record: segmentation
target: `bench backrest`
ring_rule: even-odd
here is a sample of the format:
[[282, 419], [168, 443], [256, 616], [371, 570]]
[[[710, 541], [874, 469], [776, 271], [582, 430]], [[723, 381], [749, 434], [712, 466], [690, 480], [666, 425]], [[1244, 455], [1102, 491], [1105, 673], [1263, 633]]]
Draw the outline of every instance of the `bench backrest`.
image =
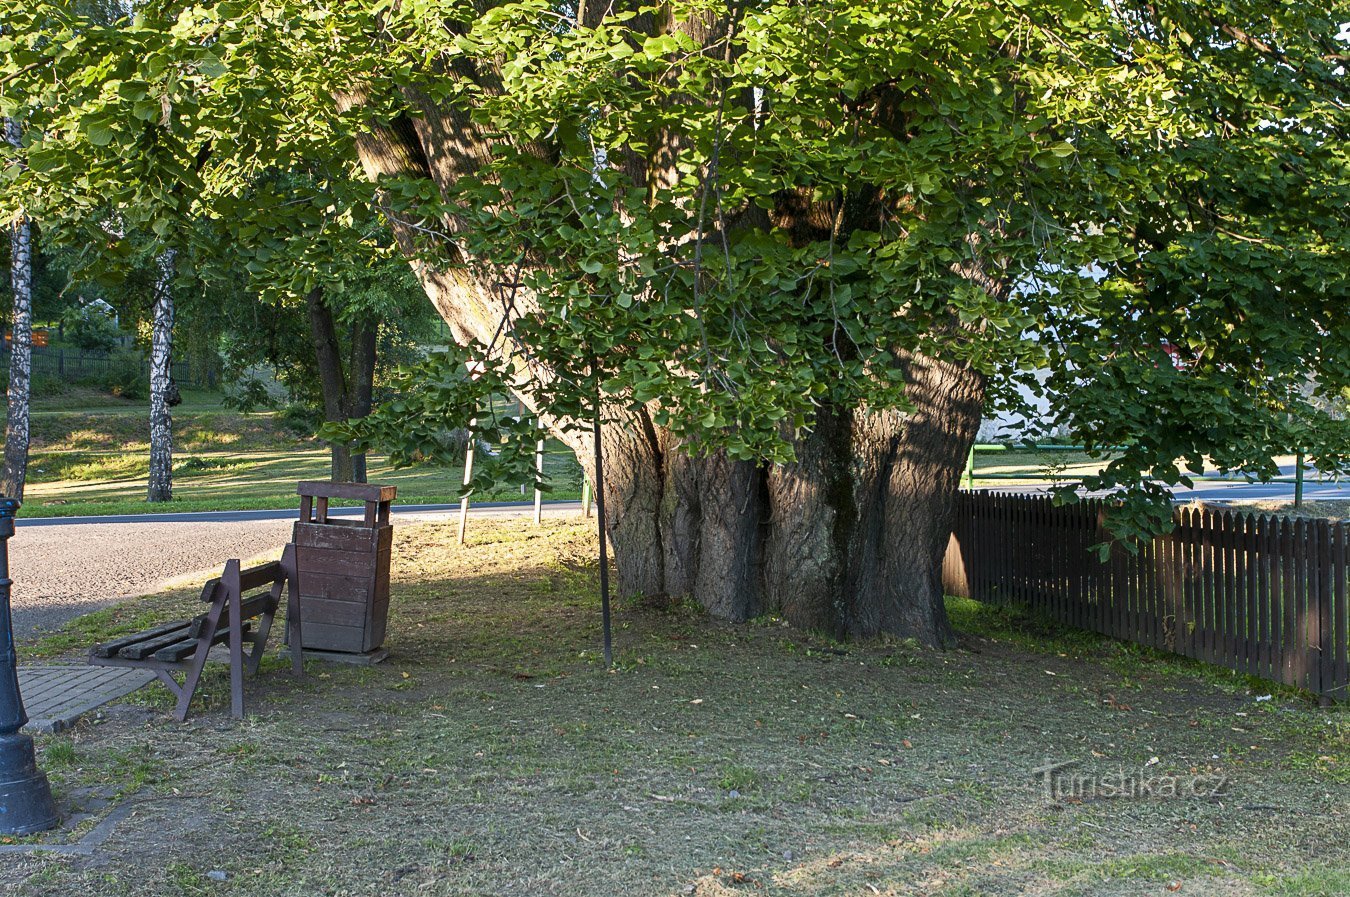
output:
[[208, 604], [217, 598], [216, 590], [221, 587], [223, 579], [231, 579], [237, 574], [239, 593], [270, 585], [279, 596], [279, 588], [284, 585], [287, 579], [287, 574], [284, 566], [280, 561], [272, 562], [241, 570], [234, 574], [231, 567], [238, 569], [239, 560], [230, 560], [222, 577], [213, 578], [204, 585], [201, 595], [201, 601]]

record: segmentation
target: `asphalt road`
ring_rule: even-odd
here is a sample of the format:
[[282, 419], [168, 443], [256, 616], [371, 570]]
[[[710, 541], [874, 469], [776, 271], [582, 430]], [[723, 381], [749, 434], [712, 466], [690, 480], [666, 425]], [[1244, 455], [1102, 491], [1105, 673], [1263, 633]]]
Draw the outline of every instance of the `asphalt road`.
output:
[[[16, 639], [30, 638], [55, 629], [76, 616], [131, 598], [204, 579], [218, 572], [226, 559], [277, 558], [290, 537], [295, 510], [174, 514], [152, 514], [86, 518], [33, 518], [17, 520], [18, 529], [9, 544], [12, 586], [12, 616]], [[393, 518], [394, 524], [441, 519], [458, 513], [458, 505], [399, 507]], [[475, 517], [511, 516], [532, 513], [532, 504], [483, 504], [472, 509]], [[580, 510], [577, 502], [545, 503], [549, 515]], [[359, 515], [362, 509], [334, 509], [334, 514]]]
[[[231, 557], [246, 559], [278, 555], [290, 535], [295, 510], [123, 515], [104, 517], [26, 518], [17, 521], [18, 530], [10, 542], [13, 618], [16, 637], [25, 638], [55, 629], [73, 617], [133, 597], [207, 577]], [[1224, 483], [1201, 479], [1193, 490], [1178, 490], [1177, 500], [1256, 500], [1293, 498], [1293, 483]], [[397, 506], [395, 523], [441, 519], [458, 514], [458, 505]], [[1350, 500], [1350, 483], [1320, 483], [1310, 477], [1304, 486], [1306, 500]], [[481, 503], [473, 506], [473, 516], [517, 516], [532, 513], [532, 503]], [[546, 502], [548, 514], [576, 513], [578, 502]], [[360, 516], [359, 508], [333, 509], [334, 515]], [[1007, 486], [997, 491], [1026, 492], [1035, 487]]]

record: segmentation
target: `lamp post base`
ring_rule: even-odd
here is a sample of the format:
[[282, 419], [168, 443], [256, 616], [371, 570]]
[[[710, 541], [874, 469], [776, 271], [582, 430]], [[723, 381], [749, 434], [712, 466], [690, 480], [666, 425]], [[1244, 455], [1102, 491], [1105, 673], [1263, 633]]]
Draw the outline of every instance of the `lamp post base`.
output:
[[0, 736], [0, 833], [15, 835], [29, 834], [52, 828], [58, 823], [59, 818], [46, 775], [37, 768], [32, 737], [19, 733]]

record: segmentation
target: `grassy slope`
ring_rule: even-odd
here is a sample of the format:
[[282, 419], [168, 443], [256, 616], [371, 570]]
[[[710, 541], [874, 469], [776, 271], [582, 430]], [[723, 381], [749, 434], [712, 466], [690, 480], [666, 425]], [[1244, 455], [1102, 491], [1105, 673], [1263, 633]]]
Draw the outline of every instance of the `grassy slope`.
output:
[[[1261, 703], [1242, 678], [959, 601], [951, 605], [964, 637], [956, 649], [939, 653], [896, 642], [844, 646], [793, 631], [771, 619], [743, 627], [714, 623], [688, 607], [622, 603], [616, 609], [617, 670], [599, 666], [593, 545], [588, 526], [484, 522], [459, 550], [452, 526], [422, 525], [397, 531], [389, 661], [371, 670], [311, 663], [307, 679], [293, 680], [274, 656], [248, 691], [251, 716], [242, 724], [229, 721], [224, 671], [214, 668], [188, 726], [168, 722], [166, 690], [155, 687], [65, 735], [39, 738], [41, 761], [65, 801], [100, 794], [137, 809], [90, 858], [7, 855], [0, 876], [16, 897], [96, 892], [109, 895], [509, 894], [1116, 895], [1181, 894], [1327, 896], [1350, 893], [1350, 822], [1343, 799], [1350, 782], [1350, 718], [1281, 692]], [[1031, 771], [1047, 760], [1077, 760], [1083, 774], [1224, 775], [1231, 781], [1221, 798], [1046, 800]], [[133, 602], [85, 621], [41, 650], [62, 650], [195, 608], [190, 592]], [[73, 839], [95, 823], [32, 838], [47, 843]], [[227, 882], [208, 881], [208, 870], [227, 871]]]
[[[296, 481], [329, 478], [329, 453], [323, 445], [287, 429], [275, 413], [241, 414], [221, 407], [217, 396], [187, 393], [184, 404], [175, 409], [175, 501], [151, 506], [143, 500], [148, 470], [148, 413], [145, 406], [82, 390], [41, 404], [33, 415], [30, 471], [22, 517], [293, 507]], [[402, 503], [442, 503], [456, 500], [463, 469], [426, 466], [394, 470], [379, 456], [370, 458], [370, 481], [397, 484]], [[580, 492], [580, 471], [570, 453], [554, 442], [546, 455], [545, 468], [554, 487], [548, 498], [576, 498]], [[481, 500], [521, 500], [519, 487], [506, 486], [477, 497]]]

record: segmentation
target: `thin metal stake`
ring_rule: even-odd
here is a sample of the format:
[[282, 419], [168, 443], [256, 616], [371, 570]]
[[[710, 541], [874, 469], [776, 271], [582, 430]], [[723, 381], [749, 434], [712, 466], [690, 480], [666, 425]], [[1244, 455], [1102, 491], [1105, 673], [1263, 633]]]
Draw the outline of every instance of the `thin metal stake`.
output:
[[596, 413], [594, 424], [595, 486], [595, 500], [598, 525], [601, 601], [603, 632], [603, 654], [606, 669], [613, 665], [611, 634], [610, 596], [605, 517], [603, 458], [601, 431], [601, 411], [599, 397], [597, 392]]
[[[466, 488], [471, 483], [474, 455], [474, 445], [475, 439], [474, 432], [477, 421], [474, 419], [470, 421], [464, 468], [463, 484]], [[458, 534], [459, 545], [465, 544], [467, 520], [470, 502], [470, 495], [466, 492], [461, 498], [460, 507], [460, 516]]]
[[1294, 508], [1301, 508], [1303, 503], [1304, 487], [1304, 453], [1299, 451], [1296, 455], [1295, 488], [1294, 497]]
[[534, 491], [534, 521], [536, 525], [540, 525], [542, 521], [542, 493], [538, 486], [538, 482], [542, 478], [544, 469], [544, 458], [545, 440], [543, 436], [544, 428], [541, 418], [538, 422], [538, 428], [541, 435], [537, 442], [536, 451], [536, 483]]

